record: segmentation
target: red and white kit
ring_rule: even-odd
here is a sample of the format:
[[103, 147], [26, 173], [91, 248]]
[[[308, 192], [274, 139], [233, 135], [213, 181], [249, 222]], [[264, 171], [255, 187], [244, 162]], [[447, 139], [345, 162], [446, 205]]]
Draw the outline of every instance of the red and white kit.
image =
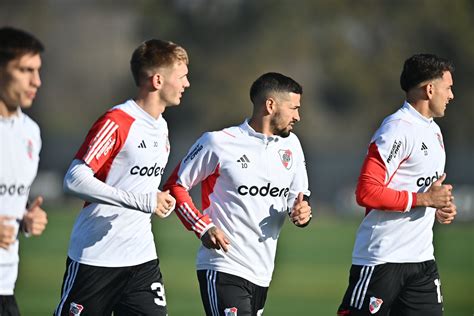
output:
[[[39, 157], [41, 146], [40, 130], [37, 124], [28, 116], [18, 109], [17, 115], [6, 118], [0, 116], [0, 215], [15, 217], [17, 219], [10, 222], [18, 230], [20, 222], [25, 214], [29, 191], [38, 169]], [[19, 243], [17, 239], [7, 250], [0, 247], [0, 295], [13, 295], [15, 282], [17, 277], [19, 257], [18, 254]]]
[[121, 267], [137, 265], [157, 258], [151, 226], [151, 217], [156, 206], [156, 197], [164, 169], [167, 163], [170, 149], [167, 123], [161, 115], [158, 120], [143, 111], [132, 99], [114, 107], [95, 122], [78, 152], [65, 178], [65, 186], [77, 196], [96, 203], [86, 203], [75, 222], [70, 241], [68, 256], [79, 263], [104, 267]]
[[[309, 196], [308, 181], [303, 152], [297, 136], [292, 133], [288, 137], [268, 136], [255, 132], [245, 120], [243, 124], [218, 131], [205, 133], [194, 145], [175, 170], [165, 186], [171, 190], [176, 199], [176, 210], [179, 217], [186, 227], [200, 237], [212, 226], [217, 226], [226, 234], [230, 241], [229, 251], [226, 253], [201, 246], [197, 256], [197, 270], [214, 270], [238, 276], [264, 287], [268, 287], [271, 280], [278, 236], [299, 191]], [[202, 213], [197, 209], [188, 193], [189, 189], [202, 182]]]
[[445, 161], [445, 152], [442, 135], [439, 126], [431, 119], [425, 118], [406, 101], [401, 109], [386, 118], [373, 137], [360, 176], [356, 196], [359, 203], [367, 207], [366, 215], [358, 230], [354, 246], [352, 263], [356, 265], [375, 265], [389, 262], [394, 263], [422, 262], [434, 259], [432, 226], [435, 218], [435, 208], [423, 207], [412, 208], [416, 203], [416, 192], [424, 192], [444, 173]]

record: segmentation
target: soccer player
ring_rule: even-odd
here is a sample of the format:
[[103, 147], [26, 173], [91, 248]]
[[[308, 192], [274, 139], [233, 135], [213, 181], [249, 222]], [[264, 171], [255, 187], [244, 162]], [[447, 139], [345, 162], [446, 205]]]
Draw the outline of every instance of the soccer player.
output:
[[41, 54], [44, 50], [42, 43], [32, 35], [22, 30], [10, 27], [1, 27], [0, 32], [0, 315], [19, 315], [19, 310], [14, 295], [14, 288], [18, 273], [19, 250], [18, 233], [21, 231], [27, 235], [40, 236], [45, 229], [47, 222], [47, 215], [41, 207], [43, 199], [40, 195], [27, 207], [27, 201], [30, 188], [37, 174], [41, 144], [40, 130], [37, 124], [21, 110], [30, 108], [41, 84], [40, 74], [41, 62]]
[[172, 42], [151, 39], [138, 46], [131, 57], [131, 70], [138, 89], [136, 97], [112, 108], [94, 123], [65, 176], [64, 185], [66, 191], [86, 201], [74, 225], [71, 236], [60, 302], [54, 315], [112, 315], [167, 315], [166, 298], [151, 226], [152, 214], [165, 218], [174, 208], [175, 200], [169, 193], [158, 189], [168, 159], [170, 147], [167, 124], [162, 114], [167, 107], [179, 105], [182, 94], [189, 85], [188, 77], [188, 56], [186, 50]]
[[358, 230], [354, 246], [348, 287], [337, 315], [402, 315], [431, 316], [442, 315], [443, 307], [439, 276], [434, 256], [432, 228], [435, 218], [442, 224], [451, 224], [456, 214], [456, 206], [453, 202], [452, 186], [445, 183], [445, 149], [441, 132], [433, 118], [443, 117], [448, 104], [454, 97], [452, 90], [454, 68], [451, 62], [431, 54], [418, 54], [406, 59], [400, 79], [401, 87], [406, 92], [406, 100], [400, 109], [387, 117], [372, 138], [360, 174], [356, 191], [357, 202], [366, 208], [366, 215]]
[[[311, 219], [311, 209], [308, 203], [310, 193], [303, 151], [296, 135], [291, 132], [294, 124], [300, 120], [299, 110], [302, 87], [292, 79], [279, 73], [266, 73], [255, 81], [250, 90], [250, 97], [253, 104], [253, 116], [241, 124], [218, 131], [203, 133], [174, 171], [165, 185], [176, 199], [176, 208], [178, 216], [187, 229], [195, 232], [202, 242], [197, 257], [197, 272], [204, 308], [207, 315], [262, 315], [273, 270], [278, 237], [285, 219], [289, 215], [291, 220], [296, 226], [305, 227]], [[198, 211], [187, 191], [201, 182], [202, 211]]]

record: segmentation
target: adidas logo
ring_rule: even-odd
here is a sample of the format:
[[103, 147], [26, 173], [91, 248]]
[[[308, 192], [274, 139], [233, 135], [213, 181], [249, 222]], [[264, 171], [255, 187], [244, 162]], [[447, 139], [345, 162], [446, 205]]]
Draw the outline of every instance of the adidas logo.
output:
[[147, 148], [145, 143], [143, 139], [140, 144], [139, 143], [138, 148]]
[[237, 162], [244, 163], [249, 163], [250, 161], [245, 154], [238, 160], [237, 161]]
[[246, 155], [244, 154], [241, 158], [236, 161], [239, 163], [241, 163], [241, 167], [243, 168], [247, 168], [248, 167], [248, 163], [250, 163], [250, 161]]
[[428, 148], [424, 142], [422, 142], [421, 150], [425, 152], [424, 153], [425, 156], [428, 155]]

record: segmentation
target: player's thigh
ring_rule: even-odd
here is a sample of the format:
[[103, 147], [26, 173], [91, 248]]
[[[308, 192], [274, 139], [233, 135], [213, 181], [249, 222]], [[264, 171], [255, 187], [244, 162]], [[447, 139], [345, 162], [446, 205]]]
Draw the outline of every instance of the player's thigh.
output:
[[235, 315], [244, 316], [252, 316], [252, 290], [249, 286], [249, 282], [246, 280], [236, 276], [212, 270], [198, 270], [197, 273], [200, 286], [201, 296], [205, 311], [207, 316], [231, 316]]
[[120, 297], [122, 291], [128, 280], [129, 274], [127, 267], [121, 268], [114, 268], [98, 267], [81, 264], [68, 258], [61, 293], [61, 299], [55, 311], [54, 316], [64, 315], [66, 316], [79, 314], [82, 316], [95, 315], [110, 315], [113, 307]]
[[154, 260], [132, 268], [135, 270], [131, 279], [119, 301], [114, 309], [114, 316], [120, 316], [147, 315], [166, 316], [167, 314], [167, 305], [163, 280], [158, 260]]
[[20, 314], [17, 303], [14, 296], [12, 295], [0, 295], [0, 316], [20, 316]]
[[417, 316], [441, 316], [443, 313], [443, 304], [441, 290], [441, 284], [437, 267], [435, 260], [431, 261], [413, 264], [409, 264], [412, 275], [398, 298], [394, 303], [392, 307], [392, 315]]
[[349, 283], [348, 287], [345, 293], [341, 304], [338, 310], [338, 315], [356, 315], [356, 316], [377, 314], [378, 315], [389, 315], [391, 305], [398, 295], [401, 288], [401, 270], [399, 266], [395, 264], [382, 264], [374, 266], [366, 266], [352, 265], [350, 270]]
[[263, 315], [264, 307], [266, 300], [268, 291], [268, 287], [262, 287], [255, 285], [255, 288], [253, 292], [254, 293], [252, 297], [252, 315], [260, 316]]

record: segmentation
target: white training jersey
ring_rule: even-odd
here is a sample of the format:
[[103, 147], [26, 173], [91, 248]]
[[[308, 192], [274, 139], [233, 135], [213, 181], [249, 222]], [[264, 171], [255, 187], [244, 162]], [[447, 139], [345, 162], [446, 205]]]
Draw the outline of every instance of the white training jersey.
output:
[[[162, 116], [156, 119], [149, 115], [131, 99], [124, 103], [114, 107], [95, 122], [75, 158], [82, 160], [92, 169], [95, 177], [111, 188], [129, 194], [130, 198], [145, 193], [155, 200], [164, 169], [167, 163], [170, 149], [167, 124]], [[74, 225], [70, 241], [68, 256], [75, 261], [89, 265], [107, 267], [120, 267], [137, 265], [157, 258], [153, 234], [151, 228], [151, 217], [154, 209], [130, 208], [102, 203], [86, 203]]]
[[[194, 145], [170, 178], [164, 188], [169, 189], [176, 199], [176, 212], [185, 226], [200, 237], [213, 225], [221, 228], [231, 242], [227, 254], [220, 250], [208, 249], [201, 245], [197, 255], [197, 270], [209, 269], [236, 275], [260, 286], [267, 287], [270, 283], [273, 271], [278, 236], [299, 191], [309, 196], [308, 181], [303, 151], [296, 135], [292, 133], [286, 138], [275, 136], [268, 137], [253, 130], [245, 120], [243, 124], [218, 131], [205, 133]], [[196, 209], [187, 191], [201, 182], [202, 204], [202, 214]]]
[[[434, 253], [432, 241], [433, 235], [432, 229], [435, 218], [435, 209], [430, 207], [414, 207], [416, 200], [416, 193], [425, 191], [444, 173], [445, 161], [445, 152], [442, 135], [439, 126], [431, 119], [425, 118], [406, 101], [402, 108], [386, 118], [371, 140], [371, 144], [367, 158], [359, 179], [358, 195], [362, 187], [366, 186], [365, 192], [373, 192], [366, 206], [377, 204], [378, 208], [368, 208], [367, 213], [358, 230], [354, 246], [352, 263], [358, 265], [374, 265], [384, 263], [394, 263], [421, 262], [434, 259]], [[373, 185], [379, 181], [380, 185]]]
[[[9, 222], [18, 230], [19, 224], [25, 214], [27, 201], [30, 188], [37, 173], [41, 146], [40, 130], [37, 124], [28, 116], [18, 109], [17, 115], [8, 118], [0, 116], [0, 215], [11, 216], [17, 219]], [[17, 275], [17, 271], [19, 258], [18, 253], [19, 243], [17, 239], [7, 250], [0, 248], [0, 295], [12, 295]]]

